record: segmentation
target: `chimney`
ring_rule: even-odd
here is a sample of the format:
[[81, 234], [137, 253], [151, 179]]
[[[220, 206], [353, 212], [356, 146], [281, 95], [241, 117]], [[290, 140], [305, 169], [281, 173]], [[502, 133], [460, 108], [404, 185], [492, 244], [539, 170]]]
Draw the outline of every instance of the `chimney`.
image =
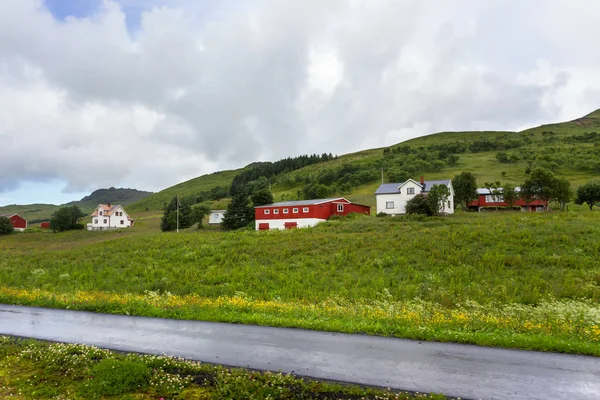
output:
[[111, 203], [110, 202], [107, 204], [108, 208], [112, 207], [111, 206]]
[[425, 185], [424, 176], [420, 176], [420, 183], [423, 187]]

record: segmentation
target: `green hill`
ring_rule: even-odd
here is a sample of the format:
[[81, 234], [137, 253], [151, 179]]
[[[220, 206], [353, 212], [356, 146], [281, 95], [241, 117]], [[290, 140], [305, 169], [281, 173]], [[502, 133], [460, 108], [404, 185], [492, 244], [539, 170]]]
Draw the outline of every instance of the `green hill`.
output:
[[109, 203], [127, 205], [141, 200], [153, 194], [153, 192], [149, 192], [132, 189], [112, 187], [108, 189], [99, 189], [86, 196], [80, 200], [67, 203], [63, 205], [43, 204], [17, 205], [11, 205], [0, 207], [0, 213], [5, 214], [11, 214], [16, 213], [27, 219], [30, 224], [42, 221], [49, 219], [53, 212], [64, 206], [77, 205], [84, 213], [91, 213], [96, 206], [101, 203]]
[[[441, 132], [409, 140], [390, 147], [366, 150], [337, 157], [332, 160], [269, 176], [275, 200], [289, 200], [315, 196], [319, 194], [330, 196], [344, 196], [354, 201], [374, 205], [373, 193], [381, 181], [381, 169], [386, 182], [403, 181], [409, 177], [416, 179], [423, 175], [428, 179], [450, 178], [463, 171], [472, 171], [480, 183], [497, 180], [519, 185], [524, 179], [528, 168], [542, 166], [570, 179], [574, 187], [598, 176], [600, 168], [600, 109], [581, 118], [568, 122], [548, 124], [518, 132], [497, 131]], [[265, 163], [253, 163], [242, 169], [219, 172], [202, 176], [166, 189], [133, 204], [130, 208], [133, 212], [162, 209], [163, 204], [177, 195], [184, 197], [208, 191], [216, 187], [229, 187], [237, 174]], [[202, 200], [212, 208], [223, 208], [227, 203], [227, 199]]]

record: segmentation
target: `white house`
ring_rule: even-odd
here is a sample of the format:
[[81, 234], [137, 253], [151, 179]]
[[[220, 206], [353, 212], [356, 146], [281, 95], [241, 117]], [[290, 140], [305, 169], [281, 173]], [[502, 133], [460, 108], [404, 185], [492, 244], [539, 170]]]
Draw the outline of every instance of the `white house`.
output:
[[220, 225], [224, 217], [226, 210], [212, 210], [210, 211], [209, 220], [209, 224], [212, 225]]
[[398, 215], [406, 213], [406, 203], [417, 194], [426, 194], [435, 185], [443, 185], [447, 186], [450, 192], [447, 202], [439, 211], [443, 213], [450, 214], [454, 213], [454, 191], [452, 185], [451, 180], [433, 180], [425, 181], [422, 176], [420, 182], [410, 179], [403, 183], [395, 183], [381, 184], [375, 193], [377, 205], [377, 213], [385, 213], [391, 215]]
[[125, 211], [121, 205], [100, 204], [91, 215], [92, 217], [92, 222], [87, 224], [87, 229], [91, 231], [94, 230], [104, 230], [133, 227], [134, 222]]

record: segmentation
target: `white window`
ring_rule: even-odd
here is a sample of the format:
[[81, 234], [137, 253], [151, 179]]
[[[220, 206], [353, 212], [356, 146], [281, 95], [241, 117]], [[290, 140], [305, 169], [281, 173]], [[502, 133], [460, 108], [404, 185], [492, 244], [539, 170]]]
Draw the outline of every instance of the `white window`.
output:
[[289, 209], [285, 208], [283, 210], [283, 214], [288, 214], [289, 213]]
[[99, 211], [99, 216], [102, 216], [102, 211]]
[[273, 212], [273, 214], [279, 214], [279, 209], [274, 209]]
[[337, 204], [337, 211], [339, 212], [343, 212], [344, 210], [344, 205], [342, 204]]
[[446, 202], [449, 204], [447, 205], [449, 209], [450, 207], [451, 209], [451, 202], [450, 201]]
[[120, 223], [122, 225], [124, 225], [124, 220], [121, 220]]
[[293, 208], [292, 212], [294, 213], [298, 213], [299, 209], [297, 208]]
[[270, 214], [270, 210], [269, 209], [265, 209], [264, 212], [265, 216], [266, 215]]
[[415, 188], [414, 188], [410, 187], [412, 188], [407, 188], [407, 194], [410, 195], [414, 195], [415, 193]]
[[107, 223], [107, 219], [103, 219], [103, 223], [106, 224]]
[[394, 202], [392, 201], [387, 201], [386, 204], [386, 209], [393, 209], [394, 207]]
[[94, 219], [94, 223], [97, 224], [98, 223], [98, 219]]
[[309, 212], [309, 208], [308, 207], [304, 207], [303, 209], [303, 213], [308, 213]]

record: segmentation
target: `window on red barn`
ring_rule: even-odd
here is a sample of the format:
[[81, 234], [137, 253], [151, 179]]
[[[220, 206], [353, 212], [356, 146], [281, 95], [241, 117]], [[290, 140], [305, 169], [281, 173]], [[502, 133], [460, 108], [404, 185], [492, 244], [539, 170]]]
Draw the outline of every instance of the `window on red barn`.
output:
[[344, 205], [342, 204], [337, 204], [337, 211], [339, 212], [343, 212], [344, 210]]

